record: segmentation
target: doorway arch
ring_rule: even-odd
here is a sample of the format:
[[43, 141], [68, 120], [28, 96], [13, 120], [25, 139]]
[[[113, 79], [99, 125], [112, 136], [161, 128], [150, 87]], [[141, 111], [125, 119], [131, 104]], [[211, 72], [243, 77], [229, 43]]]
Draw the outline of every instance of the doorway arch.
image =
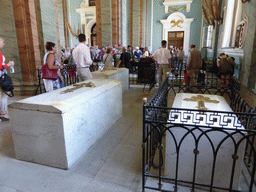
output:
[[96, 28], [97, 30], [96, 26], [96, 22], [91, 28], [91, 39], [90, 37], [91, 41], [91, 46], [97, 45], [97, 33]]
[[170, 14], [167, 19], [163, 20], [160, 20], [163, 26], [163, 35], [162, 39], [168, 41], [168, 33], [171, 32], [175, 32], [182, 31], [184, 32], [184, 36], [183, 49], [185, 53], [185, 55], [187, 55], [189, 51], [190, 32], [190, 30], [191, 22], [195, 19], [191, 18], [185, 18], [187, 17], [183, 14], [179, 12], [175, 12], [175, 13]]

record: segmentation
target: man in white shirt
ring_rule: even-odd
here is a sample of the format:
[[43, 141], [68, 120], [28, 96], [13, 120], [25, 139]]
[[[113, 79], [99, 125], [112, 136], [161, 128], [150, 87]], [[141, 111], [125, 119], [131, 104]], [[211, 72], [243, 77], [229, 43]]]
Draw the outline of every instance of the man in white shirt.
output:
[[79, 34], [78, 36], [79, 42], [80, 42], [78, 46], [76, 46], [72, 53], [73, 53], [73, 57], [74, 61], [77, 66], [77, 72], [79, 79], [79, 81], [84, 81], [92, 78], [89, 67], [93, 63], [91, 58], [90, 53], [89, 47], [85, 44], [86, 38], [84, 34]]
[[167, 42], [166, 40], [162, 40], [162, 48], [158, 49], [153, 55], [153, 59], [159, 67], [159, 87], [164, 83], [168, 76], [167, 72], [170, 70], [171, 70], [171, 55], [169, 50], [165, 48], [167, 47]]

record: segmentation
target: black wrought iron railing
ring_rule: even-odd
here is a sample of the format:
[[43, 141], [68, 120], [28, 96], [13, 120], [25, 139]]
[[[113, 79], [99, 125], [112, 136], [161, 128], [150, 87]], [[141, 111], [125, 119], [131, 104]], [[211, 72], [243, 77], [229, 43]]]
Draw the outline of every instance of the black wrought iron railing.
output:
[[[254, 185], [255, 181], [256, 155], [256, 116], [255, 109], [251, 108], [239, 94], [241, 84], [233, 79], [229, 79], [229, 86], [225, 87], [220, 86], [221, 80], [218, 78], [205, 78], [203, 83], [198, 83], [194, 85], [179, 83], [184, 81], [182, 75], [172, 78], [171, 75], [150, 100], [143, 106], [143, 151], [142, 170], [143, 174], [142, 179], [142, 191], [148, 189], [158, 191], [182, 191], [183, 186], [189, 187], [193, 191], [198, 188], [208, 191], [220, 190], [225, 191], [242, 191], [238, 186], [241, 167], [244, 164], [250, 174], [249, 185], [247, 191], [251, 191], [255, 190]], [[171, 90], [175, 94], [179, 92], [188, 91], [195, 87], [197, 93], [202, 93], [224, 95], [228, 101], [233, 112], [201, 110], [191, 110], [176, 108], [167, 108], [167, 98]], [[210, 157], [210, 161], [205, 162]], [[201, 176], [206, 172], [206, 176]]]

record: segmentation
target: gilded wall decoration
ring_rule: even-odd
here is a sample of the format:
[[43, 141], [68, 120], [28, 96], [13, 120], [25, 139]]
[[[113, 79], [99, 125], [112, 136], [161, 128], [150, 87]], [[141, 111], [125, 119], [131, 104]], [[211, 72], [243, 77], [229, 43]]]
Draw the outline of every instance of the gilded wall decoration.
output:
[[183, 20], [179, 20], [175, 21], [176, 20], [171, 20], [170, 23], [171, 24], [171, 28], [176, 27], [176, 26], [182, 28], [181, 24], [183, 23]]

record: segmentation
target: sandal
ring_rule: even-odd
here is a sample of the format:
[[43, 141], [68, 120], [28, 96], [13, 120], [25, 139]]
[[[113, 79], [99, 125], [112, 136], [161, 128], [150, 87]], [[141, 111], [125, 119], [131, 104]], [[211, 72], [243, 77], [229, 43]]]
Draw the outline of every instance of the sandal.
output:
[[9, 121], [9, 118], [3, 117], [5, 116], [0, 116], [0, 119], [3, 121]]
[[9, 119], [6, 115], [8, 114], [4, 111], [1, 111], [0, 115], [0, 119], [3, 121], [9, 121]]

